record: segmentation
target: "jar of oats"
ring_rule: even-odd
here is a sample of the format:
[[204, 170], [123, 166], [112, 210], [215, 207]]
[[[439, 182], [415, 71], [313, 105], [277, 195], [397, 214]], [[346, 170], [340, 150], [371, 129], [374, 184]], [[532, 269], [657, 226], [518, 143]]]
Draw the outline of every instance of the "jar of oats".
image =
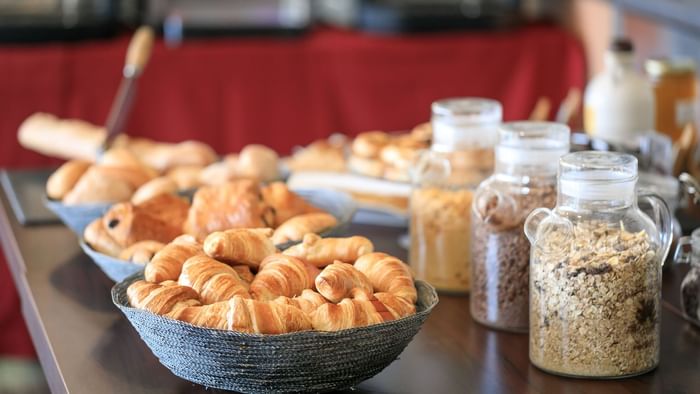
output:
[[[637, 161], [632, 155], [608, 152], [585, 152], [570, 153], [562, 157], [559, 164], [557, 204], [553, 210], [538, 208], [525, 220], [524, 231], [531, 243], [530, 284], [530, 316], [529, 353], [531, 362], [539, 368], [551, 373], [568, 376], [602, 378], [616, 378], [638, 375], [654, 369], [659, 363], [661, 280], [661, 267], [669, 249], [672, 236], [672, 217], [663, 200], [655, 195], [636, 195]], [[648, 217], [637, 206], [637, 200], [642, 198], [652, 213]]]
[[410, 241], [409, 262], [418, 278], [427, 281], [443, 292], [467, 293], [470, 286], [470, 214], [473, 192], [480, 182], [490, 175], [493, 169], [493, 147], [497, 139], [497, 129], [501, 121], [502, 109], [498, 101], [476, 98], [459, 98], [437, 101], [432, 104], [432, 116], [433, 138], [431, 148], [422, 154], [413, 170], [413, 185], [410, 200]]
[[559, 158], [568, 152], [570, 129], [565, 125], [556, 123], [524, 121], [504, 124], [499, 130], [499, 141], [495, 149], [495, 170], [493, 175], [481, 183], [475, 194], [471, 212], [471, 276], [472, 280], [470, 300], [471, 315], [477, 322], [494, 328], [517, 332], [527, 332], [528, 324], [530, 244], [523, 232], [523, 223], [530, 212], [539, 207], [553, 208], [556, 202], [556, 176]]

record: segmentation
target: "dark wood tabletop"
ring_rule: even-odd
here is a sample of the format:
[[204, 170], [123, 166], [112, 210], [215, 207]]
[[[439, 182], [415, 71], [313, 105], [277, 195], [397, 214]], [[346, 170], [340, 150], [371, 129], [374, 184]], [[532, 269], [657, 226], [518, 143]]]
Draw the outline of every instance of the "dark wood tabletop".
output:
[[[76, 236], [63, 225], [21, 226], [11, 212], [6, 195], [0, 191], [0, 239], [22, 301], [22, 310], [50, 386], [54, 393], [132, 393], [217, 392], [178, 378], [160, 364], [110, 299], [110, 289], [113, 284], [79, 249]], [[661, 363], [658, 369], [642, 376], [620, 380], [602, 381], [562, 378], [539, 371], [529, 363], [527, 335], [504, 333], [487, 329], [471, 321], [467, 297], [441, 295], [439, 303], [419, 333], [396, 361], [378, 375], [352, 389], [353, 393], [606, 393], [700, 393], [700, 330], [683, 320], [678, 310], [678, 288], [684, 269], [677, 266], [665, 271], [662, 322]], [[398, 246], [397, 239], [405, 229], [352, 224], [348, 233], [367, 235], [375, 242], [377, 249], [404, 257], [407, 253]]]

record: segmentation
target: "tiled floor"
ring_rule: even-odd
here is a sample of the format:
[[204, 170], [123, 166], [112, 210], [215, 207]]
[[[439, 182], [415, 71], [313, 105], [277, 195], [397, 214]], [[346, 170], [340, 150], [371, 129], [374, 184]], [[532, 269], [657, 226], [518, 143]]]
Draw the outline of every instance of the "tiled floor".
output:
[[4, 358], [0, 357], [0, 393], [5, 394], [33, 394], [50, 393], [49, 389], [44, 377], [41, 367], [37, 361], [18, 358]]

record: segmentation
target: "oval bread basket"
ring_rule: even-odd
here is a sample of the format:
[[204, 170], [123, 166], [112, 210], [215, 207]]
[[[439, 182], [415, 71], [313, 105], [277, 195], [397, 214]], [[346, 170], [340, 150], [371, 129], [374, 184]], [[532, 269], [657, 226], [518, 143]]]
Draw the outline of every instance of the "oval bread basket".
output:
[[417, 333], [438, 301], [435, 289], [425, 282], [415, 281], [418, 292], [417, 313], [412, 316], [376, 325], [333, 332], [310, 331], [277, 335], [265, 335], [249, 334], [198, 327], [179, 321], [156, 315], [151, 312], [130, 307], [126, 294], [129, 284], [143, 277], [139, 274], [130, 277], [112, 287], [112, 301], [125, 315], [160, 362], [178, 376], [189, 381], [209, 387], [252, 393], [319, 392], [348, 388], [377, 374], [394, 361]]
[[102, 216], [113, 204], [111, 203], [103, 203], [72, 205], [67, 205], [59, 201], [50, 200], [44, 195], [44, 202], [45, 206], [57, 215], [65, 225], [78, 235], [82, 236], [85, 228], [94, 220]]
[[143, 271], [145, 266], [116, 258], [96, 251], [89, 246], [82, 238], [79, 243], [82, 250], [91, 258], [94, 263], [98, 265], [103, 272], [111, 279], [115, 282], [119, 282], [131, 275]]

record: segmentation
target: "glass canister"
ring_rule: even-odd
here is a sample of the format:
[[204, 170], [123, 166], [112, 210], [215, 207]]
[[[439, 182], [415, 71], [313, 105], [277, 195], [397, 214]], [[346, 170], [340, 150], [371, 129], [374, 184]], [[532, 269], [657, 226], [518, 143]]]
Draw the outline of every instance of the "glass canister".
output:
[[[637, 161], [633, 156], [621, 153], [584, 151], [568, 154], [561, 158], [559, 166], [557, 205], [553, 210], [538, 207], [526, 219], [524, 230], [531, 243], [530, 284], [530, 334], [529, 353], [531, 362], [539, 368], [554, 374], [582, 377], [613, 378], [637, 375], [655, 368], [659, 361], [661, 278], [661, 268], [672, 239], [671, 214], [662, 199], [654, 195], [636, 195]], [[641, 198], [650, 209], [651, 217], [642, 212], [636, 204]]]
[[674, 141], [679, 139], [685, 126], [695, 121], [694, 111], [697, 94], [695, 64], [691, 58], [652, 58], [645, 61], [645, 69], [653, 86], [655, 98], [656, 118], [655, 125], [657, 130], [671, 137]]
[[499, 141], [495, 149], [495, 170], [493, 175], [481, 183], [475, 194], [472, 209], [471, 262], [472, 282], [470, 300], [471, 315], [477, 321], [490, 327], [517, 332], [528, 332], [529, 272], [530, 244], [523, 232], [523, 224], [528, 214], [538, 207], [554, 208], [556, 201], [556, 176], [559, 158], [568, 152], [570, 130], [566, 125], [548, 122], [525, 122], [505, 123], [499, 130]]
[[497, 130], [502, 118], [502, 107], [497, 101], [478, 98], [456, 98], [437, 101], [432, 104], [432, 116], [433, 138], [431, 148], [422, 154], [413, 172], [413, 185], [410, 200], [410, 239], [409, 262], [418, 278], [429, 282], [439, 290], [457, 293], [467, 293], [470, 286], [470, 214], [473, 192], [481, 181], [490, 175], [493, 170], [493, 148], [497, 139]]
[[679, 239], [674, 260], [677, 263], [681, 263], [690, 264], [690, 269], [684, 278], [681, 284], [681, 303], [684, 316], [694, 324], [700, 326], [700, 229], [695, 229], [690, 236], [684, 236]]

